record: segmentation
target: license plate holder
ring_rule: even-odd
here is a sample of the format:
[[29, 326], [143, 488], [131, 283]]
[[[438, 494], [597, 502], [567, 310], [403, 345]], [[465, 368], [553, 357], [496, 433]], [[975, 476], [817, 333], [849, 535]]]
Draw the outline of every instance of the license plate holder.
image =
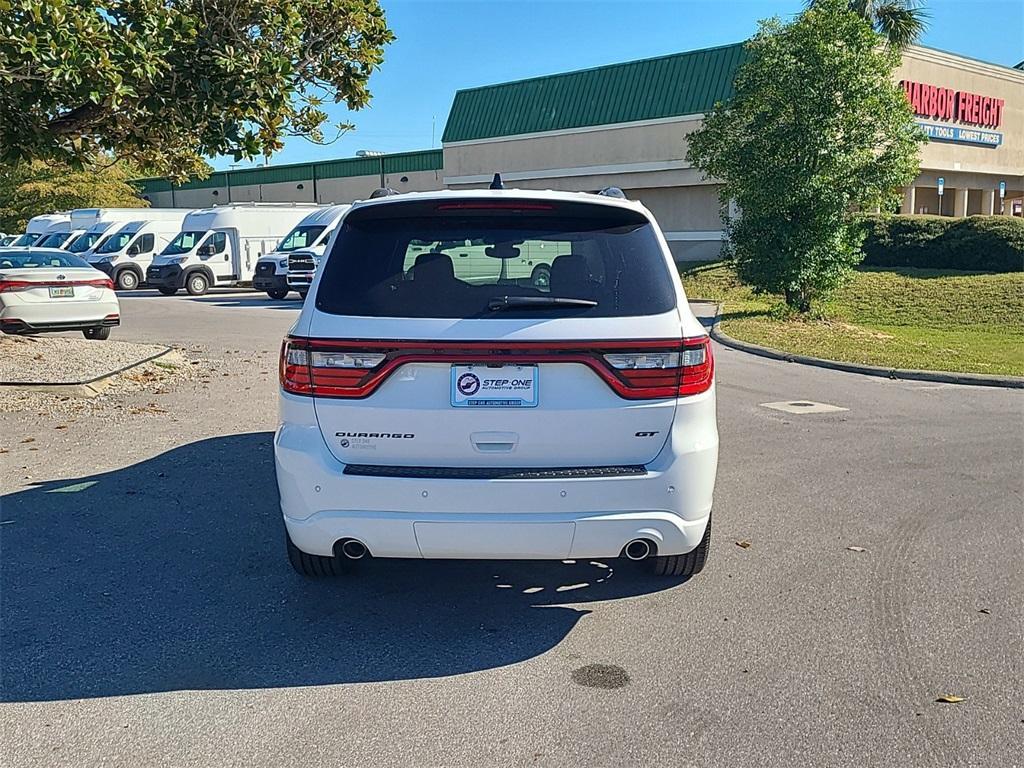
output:
[[74, 296], [74, 290], [73, 286], [49, 286], [49, 298], [70, 298]]
[[506, 365], [498, 366], [476, 365], [452, 365], [451, 370], [450, 402], [452, 407], [518, 408], [538, 406], [538, 367], [534, 365]]

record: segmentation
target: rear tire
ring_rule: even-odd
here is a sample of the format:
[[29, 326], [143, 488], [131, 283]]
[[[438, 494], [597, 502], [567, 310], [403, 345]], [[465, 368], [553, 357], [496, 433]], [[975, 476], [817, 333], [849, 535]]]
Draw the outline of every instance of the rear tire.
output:
[[701, 572], [705, 566], [710, 545], [711, 535], [711, 521], [710, 516], [703, 538], [696, 548], [690, 552], [682, 555], [658, 556], [650, 558], [652, 571], [655, 575], [675, 577], [684, 576], [693, 576]]
[[276, 300], [281, 300], [287, 297], [288, 291], [287, 289], [275, 289], [273, 290], [268, 290], [267, 294], [271, 299]]
[[105, 340], [109, 338], [111, 330], [110, 326], [94, 326], [96, 327], [87, 328], [82, 331], [85, 338], [89, 340]]
[[139, 287], [139, 279], [135, 272], [129, 268], [120, 270], [116, 277], [116, 286], [118, 290], [133, 290]]
[[537, 289], [550, 289], [551, 268], [547, 265], [542, 264], [536, 266], [532, 272], [531, 277], [531, 286]]
[[189, 295], [196, 296], [204, 295], [208, 290], [210, 286], [209, 280], [204, 273], [196, 271], [188, 275], [186, 279], [186, 289]]
[[286, 545], [289, 562], [295, 571], [302, 576], [311, 578], [334, 577], [342, 575], [344, 569], [342, 561], [337, 557], [328, 557], [309, 554], [297, 548], [286, 532]]
[[172, 296], [176, 294], [178, 289], [173, 287], [165, 286], [159, 286], [158, 291], [163, 295], [168, 296]]

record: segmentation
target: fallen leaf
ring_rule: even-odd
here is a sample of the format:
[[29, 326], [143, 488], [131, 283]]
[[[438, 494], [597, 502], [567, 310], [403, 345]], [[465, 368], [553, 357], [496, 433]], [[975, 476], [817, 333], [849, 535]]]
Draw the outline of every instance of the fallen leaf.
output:
[[979, 609], [978, 613], [989, 615], [991, 613], [990, 609], [986, 608], [981, 608], [983, 609]]
[[747, 540], [740, 540], [735, 542], [736, 545], [744, 549], [747, 549], [751, 547], [751, 543]]
[[866, 552], [867, 550], [865, 548], [857, 546], [849, 546], [845, 548], [847, 549], [847, 550], [860, 553], [861, 552]]
[[30, 437], [21, 441], [22, 445], [23, 444], [31, 443], [35, 441], [35, 438]]
[[963, 697], [960, 697], [955, 695], [945, 694], [938, 697], [935, 701], [938, 703], [948, 703], [953, 704], [961, 702], [967, 700]]
[[60, 430], [67, 429], [69, 425], [63, 424], [61, 425], [57, 425], [54, 429]]

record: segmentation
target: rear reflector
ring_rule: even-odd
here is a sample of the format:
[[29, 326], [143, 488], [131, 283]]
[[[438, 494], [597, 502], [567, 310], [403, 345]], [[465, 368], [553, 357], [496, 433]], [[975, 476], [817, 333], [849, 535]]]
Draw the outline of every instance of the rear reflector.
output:
[[331, 398], [361, 398], [369, 396], [398, 368], [406, 363], [517, 364], [576, 363], [586, 365], [622, 398], [633, 400], [659, 399], [699, 394], [708, 390], [713, 382], [714, 363], [709, 338], [703, 336], [688, 339], [628, 341], [566, 342], [463, 342], [441, 343], [389, 341], [350, 341], [289, 337], [283, 342], [280, 361], [280, 379], [283, 390], [292, 394]]

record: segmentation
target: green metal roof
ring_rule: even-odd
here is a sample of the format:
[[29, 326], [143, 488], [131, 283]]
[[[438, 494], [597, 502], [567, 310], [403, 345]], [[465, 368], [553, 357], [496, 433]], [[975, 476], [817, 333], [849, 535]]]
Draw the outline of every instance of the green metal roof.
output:
[[743, 42], [731, 45], [458, 91], [441, 140], [446, 143], [687, 115], [706, 112], [716, 103], [732, 96], [734, 74], [746, 57]]
[[[309, 163], [298, 163], [264, 167], [213, 172], [205, 180], [194, 179], [173, 188], [184, 190], [209, 189], [289, 182], [311, 181], [315, 174], [317, 179], [340, 178], [360, 176], [376, 176], [380, 171], [380, 163], [384, 163], [384, 172], [388, 174], [403, 173], [442, 169], [443, 154], [441, 149], [432, 149], [364, 158], [347, 158]], [[135, 181], [145, 194], [171, 190], [170, 182], [162, 178], [148, 178]]]

